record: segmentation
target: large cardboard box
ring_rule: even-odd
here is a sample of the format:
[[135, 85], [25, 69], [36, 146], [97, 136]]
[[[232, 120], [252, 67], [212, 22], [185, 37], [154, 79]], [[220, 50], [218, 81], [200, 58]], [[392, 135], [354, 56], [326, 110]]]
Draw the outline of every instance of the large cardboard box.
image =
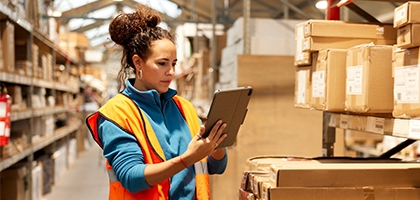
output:
[[420, 179], [412, 174], [420, 173], [420, 164], [412, 163], [324, 163], [322, 164], [309, 162], [305, 164], [273, 164], [270, 168], [270, 184], [274, 187], [362, 187], [366, 186], [383, 187], [420, 187]]
[[413, 47], [415, 48], [401, 49], [396, 49], [393, 56], [394, 78], [394, 108], [392, 113], [394, 117], [403, 118], [414, 118], [420, 116], [420, 84], [419, 86], [420, 78], [420, 62], [419, 58], [420, 54], [420, 47]]
[[319, 51], [323, 49], [331, 48], [346, 49], [355, 46], [368, 43], [372, 43], [376, 45], [394, 45], [396, 42], [396, 38], [391, 40], [378, 39], [364, 38], [351, 38], [329, 37], [308, 37], [303, 39], [302, 48], [303, 51], [308, 51], [310, 52]]
[[345, 92], [346, 60], [347, 50], [343, 49], [326, 49], [319, 51], [316, 68], [312, 73], [312, 83], [310, 107], [314, 109], [320, 110], [331, 111], [344, 111], [345, 105]]
[[[393, 45], [396, 41], [397, 33], [391, 24], [364, 23], [348, 22], [336, 20], [309, 20], [297, 25], [299, 27], [303, 26], [304, 34], [303, 38], [296, 36], [298, 40], [302, 39], [302, 51], [318, 51], [327, 48], [340, 48], [345, 49], [357, 45], [371, 42], [378, 45]], [[298, 41], [296, 45], [300, 45]]]
[[401, 5], [394, 10], [394, 19], [393, 23], [395, 28], [398, 28], [407, 24], [412, 23], [420, 23], [420, 14], [418, 11], [420, 8], [420, 2], [409, 1]]
[[363, 187], [273, 187], [267, 186], [263, 188], [263, 200], [332, 200], [409, 200], [420, 199], [420, 188], [408, 187], [373, 187], [369, 186]]
[[8, 199], [19, 200], [25, 200], [26, 198], [26, 190], [27, 190], [25, 186], [25, 177], [27, 174], [27, 168], [23, 165], [18, 164], [20, 165], [19, 166], [13, 167], [5, 170], [0, 173], [0, 199], [4, 199], [10, 200]]
[[12, 72], [14, 71], [15, 65], [15, 28], [13, 24], [11, 22], [7, 21], [1, 21], [0, 24], [0, 33], [2, 45], [3, 59], [3, 68], [1, 69], [0, 70], [6, 70]]
[[393, 46], [381, 45], [374, 45], [368, 44], [358, 46], [348, 49], [347, 55], [346, 74], [346, 95], [345, 110], [358, 113], [392, 113], [393, 107], [392, 55]]
[[420, 24], [409, 24], [398, 28], [397, 46], [403, 48], [408, 48], [413, 47], [420, 46]]
[[313, 37], [323, 37], [350, 38], [366, 38], [388, 40], [395, 40], [396, 36], [396, 31], [391, 24], [366, 23], [356, 22], [348, 22], [337, 20], [309, 20], [304, 23], [304, 38]]

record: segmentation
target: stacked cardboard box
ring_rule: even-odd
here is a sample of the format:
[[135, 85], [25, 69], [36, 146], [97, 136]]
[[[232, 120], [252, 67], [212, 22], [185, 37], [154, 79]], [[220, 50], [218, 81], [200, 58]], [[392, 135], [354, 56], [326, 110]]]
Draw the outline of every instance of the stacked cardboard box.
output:
[[361, 45], [350, 48], [347, 51], [346, 68], [346, 91], [345, 110], [348, 111], [358, 113], [392, 113], [393, 109], [393, 92], [392, 69], [392, 51], [393, 47], [389, 45], [376, 45], [368, 44], [366, 45]]
[[[353, 54], [353, 51], [347, 51], [351, 48], [356, 48], [360, 50], [359, 45], [369, 44], [369, 46], [382, 46], [390, 51], [392, 45], [396, 43], [396, 31], [391, 24], [361, 23], [328, 20], [309, 20], [299, 24], [295, 27], [296, 49], [295, 60], [296, 72], [295, 103], [295, 107], [337, 112], [347, 111], [358, 112], [376, 112], [377, 110], [370, 108], [366, 108], [366, 102], [362, 102], [363, 109], [355, 109], [352, 105], [352, 100], [347, 107], [345, 101], [354, 99], [346, 96], [346, 85], [348, 82], [346, 70], [349, 56], [353, 59], [354, 56], [346, 54]], [[375, 52], [367, 56], [378, 58], [384, 54], [379, 55]], [[369, 103], [374, 104], [377, 99], [368, 99]], [[390, 66], [383, 74], [387, 74], [392, 71]], [[392, 112], [392, 108], [385, 111], [379, 110], [379, 112]], [[391, 79], [384, 79], [384, 81], [388, 81], [392, 84]], [[389, 101], [387, 102], [392, 102], [392, 94]], [[303, 75], [310, 74], [309, 78]], [[391, 54], [386, 57], [391, 58]], [[351, 60], [349, 64], [354, 64]], [[374, 50], [378, 47], [372, 47]], [[383, 68], [388, 68], [384, 65]]]
[[289, 39], [290, 38], [294, 37], [294, 28], [297, 24], [302, 23], [302, 20], [287, 20], [281, 19], [281, 20], [258, 18], [253, 18], [249, 19], [249, 52], [245, 50], [245, 36], [244, 19], [241, 17], [234, 22], [233, 26], [228, 29], [226, 37], [227, 38], [226, 47], [222, 49], [221, 58], [221, 62], [219, 70], [219, 81], [217, 87], [220, 88], [229, 88], [238, 86], [238, 81], [237, 74], [238, 68], [237, 55], [241, 55], [247, 53], [247, 52], [252, 55], [289, 56], [293, 56], [295, 51], [295, 46], [294, 41]]
[[420, 62], [419, 58], [420, 52], [419, 29], [420, 31], [420, 15], [417, 11], [420, 7], [420, 2], [406, 2], [394, 10], [394, 26], [398, 31], [398, 38], [396, 48], [394, 48], [393, 57], [393, 64], [394, 72], [393, 70], [394, 82], [394, 105], [393, 116], [400, 118], [414, 118], [420, 116], [420, 87], [419, 83], [420, 79]]
[[379, 200], [416, 199], [420, 198], [420, 182], [411, 174], [420, 172], [420, 165], [417, 163], [401, 163], [395, 160], [361, 160], [341, 159], [331, 160], [285, 157], [261, 157], [256, 159], [249, 159], [247, 162], [247, 169], [243, 172], [243, 177], [239, 191], [239, 199], [285, 200], [308, 199], [321, 199], [325, 200], [342, 199], [357, 200], [372, 199]]

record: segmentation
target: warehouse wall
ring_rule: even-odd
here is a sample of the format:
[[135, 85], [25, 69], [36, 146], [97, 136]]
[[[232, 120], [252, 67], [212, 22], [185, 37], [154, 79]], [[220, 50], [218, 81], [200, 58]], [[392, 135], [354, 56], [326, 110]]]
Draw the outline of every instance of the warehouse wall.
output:
[[248, 107], [249, 109], [246, 119], [239, 132], [236, 145], [229, 148], [229, 161], [227, 171], [222, 175], [218, 175], [212, 176], [212, 199], [238, 199], [237, 195], [246, 161], [249, 157], [265, 155], [297, 156], [312, 157], [322, 155], [322, 112], [305, 109], [295, 108], [294, 103], [295, 75], [294, 56], [267, 56], [245, 55], [237, 55], [238, 67], [237, 75], [238, 79], [238, 86], [250, 85], [254, 88], [254, 92]]

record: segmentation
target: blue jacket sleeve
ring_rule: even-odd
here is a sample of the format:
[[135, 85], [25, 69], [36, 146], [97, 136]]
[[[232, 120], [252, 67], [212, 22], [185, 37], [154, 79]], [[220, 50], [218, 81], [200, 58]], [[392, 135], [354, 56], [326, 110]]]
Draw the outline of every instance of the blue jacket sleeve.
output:
[[103, 154], [104, 156], [112, 167], [117, 177], [117, 178], [124, 188], [133, 193], [150, 188], [150, 187], [146, 181], [144, 174], [144, 170], [146, 166], [142, 152], [134, 135], [126, 132], [108, 120], [101, 118], [98, 129], [99, 137], [103, 145]]
[[227, 166], [228, 157], [228, 153], [227, 148], [225, 148], [226, 154], [224, 158], [220, 160], [217, 160], [212, 157], [213, 156], [208, 156], [208, 164], [209, 174], [220, 174], [224, 173], [225, 170]]

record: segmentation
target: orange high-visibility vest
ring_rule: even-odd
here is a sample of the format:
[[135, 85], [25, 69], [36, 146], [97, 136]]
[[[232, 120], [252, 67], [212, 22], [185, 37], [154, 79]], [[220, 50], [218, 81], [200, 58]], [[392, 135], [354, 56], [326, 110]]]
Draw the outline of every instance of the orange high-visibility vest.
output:
[[[89, 129], [94, 139], [102, 149], [103, 148], [98, 135], [98, 122], [101, 115], [117, 124], [125, 130], [135, 136], [140, 146], [144, 156], [145, 164], [153, 164], [166, 161], [164, 153], [150, 123], [142, 111], [129, 97], [122, 94], [118, 94], [110, 100], [96, 112], [87, 117], [86, 122]], [[132, 193], [125, 189], [117, 179], [112, 167], [106, 161], [106, 166], [110, 181], [110, 189], [109, 200], [164, 200], [169, 199], [170, 180], [168, 179], [150, 188], [136, 193]], [[210, 195], [209, 176], [207, 166], [207, 159], [205, 158], [199, 162], [194, 164], [194, 168], [196, 173], [196, 194], [197, 200], [210, 200]], [[200, 124], [198, 117], [192, 104], [185, 99], [179, 96], [174, 96], [173, 99], [183, 115], [189, 127], [192, 138], [199, 132]]]

